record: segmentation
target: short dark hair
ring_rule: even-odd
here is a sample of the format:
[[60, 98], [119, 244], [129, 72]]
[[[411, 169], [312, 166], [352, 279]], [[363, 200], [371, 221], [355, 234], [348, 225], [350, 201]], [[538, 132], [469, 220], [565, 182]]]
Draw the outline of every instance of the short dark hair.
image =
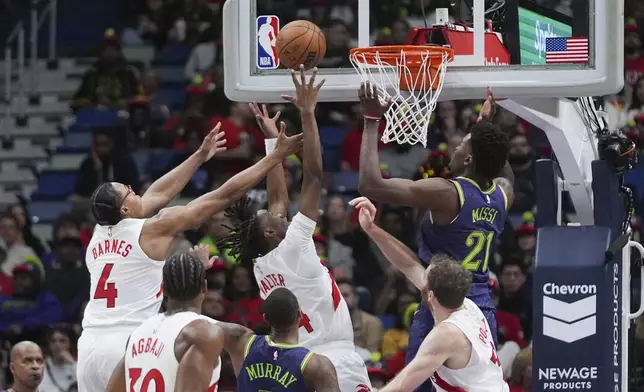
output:
[[238, 262], [245, 266], [252, 266], [254, 258], [263, 256], [267, 250], [266, 249], [265, 240], [260, 221], [257, 217], [257, 211], [253, 206], [253, 202], [249, 197], [245, 197], [232, 204], [225, 212], [225, 216], [235, 222], [233, 226], [223, 225], [231, 231], [229, 235], [216, 242], [217, 249], [229, 249], [230, 256], [236, 257]]
[[509, 139], [506, 133], [501, 131], [498, 126], [486, 120], [482, 120], [476, 124], [471, 128], [470, 135], [471, 152], [474, 162], [476, 174], [487, 179], [492, 179], [500, 174], [508, 158], [510, 147]]
[[197, 297], [205, 287], [206, 275], [206, 271], [201, 261], [193, 253], [183, 252], [171, 256], [166, 262], [163, 267], [163, 285], [165, 295], [170, 299], [180, 301], [188, 301]]
[[503, 261], [503, 262], [500, 267], [500, 273], [503, 273], [504, 269], [507, 267], [515, 266], [519, 268], [524, 275], [528, 272], [528, 266], [523, 261], [516, 257], [512, 257], [514, 258], [509, 258]]
[[0, 221], [6, 219], [12, 220], [18, 229], [19, 227], [19, 223], [17, 218], [9, 211], [6, 211], [0, 214]]
[[261, 310], [264, 315], [266, 321], [276, 333], [285, 333], [297, 325], [299, 321], [300, 309], [297, 299], [291, 291], [283, 287], [278, 287], [272, 291], [261, 305]]
[[440, 305], [449, 309], [456, 309], [462, 306], [464, 299], [471, 289], [472, 281], [472, 275], [470, 271], [465, 270], [459, 262], [448, 256], [443, 254], [439, 254], [432, 257], [430, 261], [431, 267], [427, 275], [428, 287], [434, 294]]
[[117, 225], [122, 219], [120, 210], [121, 206], [121, 196], [111, 183], [103, 183], [95, 190], [91, 197], [91, 208], [93, 217], [99, 225]]
[[338, 278], [340, 279], [335, 279], [336, 284], [339, 285], [344, 284], [349, 285], [355, 288], [356, 284], [355, 286], [354, 282], [349, 279], [345, 278]]

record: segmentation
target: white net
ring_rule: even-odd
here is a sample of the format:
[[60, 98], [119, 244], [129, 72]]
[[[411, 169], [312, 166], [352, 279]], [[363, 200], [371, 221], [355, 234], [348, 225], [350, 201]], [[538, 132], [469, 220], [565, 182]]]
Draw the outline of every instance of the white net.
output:
[[[421, 143], [426, 147], [427, 139], [427, 131], [431, 121], [431, 117], [442, 89], [446, 67], [451, 60], [451, 52], [446, 50], [432, 51], [430, 47], [415, 47], [413, 51], [413, 57], [407, 54], [408, 49], [402, 47], [394, 53], [390, 50], [383, 52], [377, 50], [366, 54], [356, 49], [350, 56], [351, 62], [363, 81], [370, 81], [378, 88], [379, 96], [383, 103], [392, 97], [392, 103], [385, 115], [386, 125], [382, 138], [383, 142], [388, 143], [394, 141], [400, 144], [406, 143], [413, 144]], [[407, 64], [413, 64], [412, 70]]]

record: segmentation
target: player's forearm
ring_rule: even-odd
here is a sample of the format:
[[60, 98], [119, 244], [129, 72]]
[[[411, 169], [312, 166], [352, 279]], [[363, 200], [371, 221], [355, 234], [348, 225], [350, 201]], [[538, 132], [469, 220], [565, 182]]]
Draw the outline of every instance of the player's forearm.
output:
[[282, 164], [278, 164], [274, 168], [270, 170], [267, 176], [267, 188], [268, 210], [271, 214], [281, 216], [286, 216], [289, 201], [287, 184], [286, 183], [284, 169]]
[[190, 202], [187, 206], [199, 214], [199, 219], [208, 219], [214, 214], [242, 197], [266, 176], [273, 167], [281, 162], [282, 158], [278, 151], [274, 151], [252, 166], [237, 174], [224, 183], [221, 187], [213, 191], [209, 192]]
[[506, 179], [512, 184], [514, 184], [514, 174], [510, 164], [506, 160], [506, 162], [498, 177], [502, 177]]
[[386, 258], [398, 269], [420, 290], [423, 283], [423, 269], [415, 253], [400, 241], [379, 227], [377, 226], [367, 232], [368, 236], [373, 240]]
[[392, 380], [383, 388], [378, 391], [383, 392], [405, 392], [412, 391], [417, 388], [433, 374], [436, 369], [426, 368], [422, 366], [415, 359], [406, 367]]
[[307, 178], [316, 180], [321, 184], [323, 176], [323, 170], [322, 153], [318, 127], [314, 112], [303, 111], [301, 114], [301, 118], [304, 138], [303, 149], [303, 162], [302, 166], [304, 178], [305, 181]]
[[384, 181], [380, 169], [378, 150], [378, 132], [379, 122], [371, 120], [365, 120], [360, 153], [359, 186], [359, 192], [364, 196], [378, 200], [380, 200], [381, 192], [378, 190], [384, 186]]
[[142, 204], [144, 211], [144, 216], [148, 217], [155, 214], [177, 196], [190, 180], [194, 174], [204, 162], [203, 157], [198, 153], [194, 153], [178, 166], [160, 178], [151, 185], [142, 197]]

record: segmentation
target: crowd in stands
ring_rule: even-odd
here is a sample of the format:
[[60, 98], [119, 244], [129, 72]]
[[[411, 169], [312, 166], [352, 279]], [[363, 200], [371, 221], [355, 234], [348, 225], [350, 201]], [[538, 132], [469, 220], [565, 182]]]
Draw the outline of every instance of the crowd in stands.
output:
[[[0, 214], [0, 340], [4, 351], [17, 341], [28, 339], [40, 343], [46, 353], [45, 375], [40, 392], [75, 392], [75, 343], [80, 332], [83, 308], [89, 297], [89, 275], [84, 263], [84, 250], [91, 236], [94, 223], [88, 209], [89, 198], [96, 187], [107, 180], [129, 184], [136, 193], [143, 194], [150, 183], [198, 149], [205, 133], [220, 121], [229, 148], [202, 167], [182, 192], [181, 198], [194, 198], [219, 185], [265, 155], [263, 136], [247, 103], [230, 102], [223, 93], [221, 12], [223, 0], [147, 0], [130, 2], [128, 26], [120, 31], [107, 31], [96, 62], [87, 70], [70, 106], [75, 114], [99, 110], [116, 112], [109, 126], [94, 128], [90, 150], [78, 169], [74, 191], [68, 196], [75, 206], [73, 213], [60, 215], [54, 224], [52, 243], [45, 243], [32, 232], [27, 199]], [[419, 293], [389, 262], [361, 230], [354, 212], [346, 202], [356, 194], [362, 123], [358, 104], [320, 103], [316, 115], [322, 134], [327, 129], [341, 140], [323, 151], [327, 185], [321, 208], [322, 213], [314, 239], [319, 256], [328, 265], [351, 311], [356, 346], [366, 361], [373, 384], [376, 389], [403, 368], [410, 322], [420, 299]], [[552, 156], [545, 133], [500, 107], [494, 120], [508, 134], [511, 142], [510, 163], [514, 171], [516, 201], [492, 262], [490, 283], [498, 309], [499, 356], [513, 392], [531, 392], [532, 279], [536, 242], [534, 219], [536, 199], [534, 164], [537, 159]], [[231, 219], [222, 212], [213, 216], [207, 224], [176, 239], [172, 252], [186, 251], [196, 244], [207, 244], [220, 261], [208, 271], [209, 288], [202, 311], [212, 318], [240, 323], [261, 333], [267, 330], [260, 312], [260, 299], [252, 270], [214, 244], [230, 232]], [[383, 175], [413, 179], [446, 176], [449, 158], [479, 114], [481, 101], [446, 101], [438, 104], [429, 132], [427, 147], [381, 143], [379, 151]], [[638, 143], [644, 128], [644, 2], [627, 0], [626, 24], [626, 86], [622, 93], [604, 99], [614, 127], [625, 128]], [[322, 68], [348, 65], [348, 48], [354, 46], [357, 9], [355, 0], [313, 1], [304, 9], [291, 0], [258, 1], [261, 13], [285, 15], [284, 19], [308, 19], [321, 26], [329, 42]], [[160, 52], [177, 43], [189, 48], [182, 81], [172, 81], [181, 90], [171, 99], [161, 91], [169, 84], [154, 68], [139, 69], [122, 54], [123, 45], [152, 45]], [[421, 14], [418, 1], [381, 2], [374, 18], [379, 28], [375, 42], [403, 44], [410, 25], [415, 25]], [[392, 205], [379, 205], [379, 226], [415, 250], [419, 214], [410, 208]], [[291, 203], [289, 213], [296, 213], [302, 174], [300, 157], [292, 156], [284, 162]], [[160, 165], [142, 167], [137, 160], [137, 150], [160, 149], [171, 152]], [[270, 105], [270, 112], [281, 111], [289, 133], [299, 132], [298, 113], [286, 104]], [[229, 362], [224, 363], [219, 391], [235, 391], [235, 379]], [[571, 0], [538, 0], [551, 8], [567, 13]], [[266, 194], [262, 184], [250, 193], [257, 205], [266, 203]], [[644, 346], [644, 326], [639, 323], [635, 339]], [[9, 374], [0, 376], [0, 387], [11, 382]], [[640, 219], [634, 218], [633, 227], [639, 239]], [[635, 210], [641, 214], [639, 199]]]

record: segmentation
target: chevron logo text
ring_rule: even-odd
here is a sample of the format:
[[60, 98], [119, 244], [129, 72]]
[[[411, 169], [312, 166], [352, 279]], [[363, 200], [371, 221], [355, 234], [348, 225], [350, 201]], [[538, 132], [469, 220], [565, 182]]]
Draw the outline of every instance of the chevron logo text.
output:
[[[552, 283], [548, 283], [543, 286], [544, 297], [543, 298], [543, 331], [544, 335], [562, 341], [569, 343], [574, 342], [593, 335], [596, 333], [596, 318], [597, 306], [596, 285], [557, 285]], [[550, 297], [553, 294], [593, 294], [586, 297], [570, 303]]]

